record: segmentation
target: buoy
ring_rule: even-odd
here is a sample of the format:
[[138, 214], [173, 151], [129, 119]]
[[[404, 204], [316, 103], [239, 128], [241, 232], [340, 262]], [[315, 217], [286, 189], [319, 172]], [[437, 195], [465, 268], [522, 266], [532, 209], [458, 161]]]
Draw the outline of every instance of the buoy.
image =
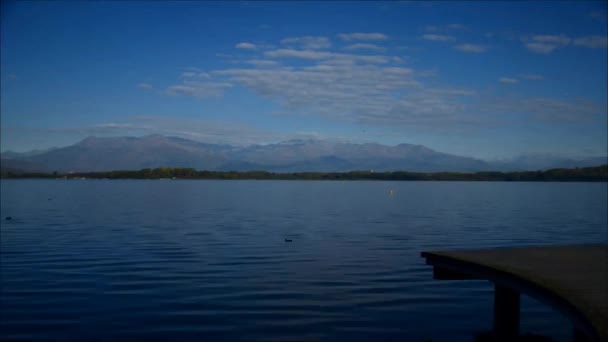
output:
[[292, 239], [284, 239], [285, 242], [292, 242]]
[[389, 192], [389, 196], [390, 194], [392, 196], [394, 193], [393, 189], [392, 191], [391, 189]]

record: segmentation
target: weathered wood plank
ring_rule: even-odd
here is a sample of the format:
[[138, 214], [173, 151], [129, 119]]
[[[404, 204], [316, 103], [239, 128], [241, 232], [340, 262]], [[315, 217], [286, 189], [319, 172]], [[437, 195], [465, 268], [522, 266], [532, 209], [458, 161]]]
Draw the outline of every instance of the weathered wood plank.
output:
[[[476, 250], [426, 252], [421, 253], [428, 263], [439, 269], [441, 273], [481, 279], [487, 279], [500, 286], [531, 296], [552, 306], [571, 318], [577, 329], [587, 335], [593, 340], [608, 341], [608, 244], [603, 244], [585, 245], [503, 248]], [[454, 276], [448, 279], [462, 279]]]

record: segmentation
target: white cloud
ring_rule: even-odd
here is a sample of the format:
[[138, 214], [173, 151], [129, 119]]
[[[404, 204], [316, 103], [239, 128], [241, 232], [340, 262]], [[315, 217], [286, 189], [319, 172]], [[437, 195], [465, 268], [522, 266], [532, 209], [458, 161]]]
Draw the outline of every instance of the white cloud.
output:
[[352, 44], [345, 47], [344, 49], [347, 50], [362, 50], [379, 51], [383, 51], [386, 49], [384, 48], [374, 44], [360, 43], [355, 43], [357, 44]]
[[311, 138], [324, 139], [328, 137], [316, 132], [280, 132], [260, 128], [237, 121], [225, 120], [193, 119], [187, 119], [171, 116], [144, 115], [127, 117], [118, 122], [105, 123], [88, 126], [55, 130], [58, 134], [74, 133], [86, 136], [139, 136], [153, 134], [161, 134], [167, 136], [175, 136], [202, 142], [218, 144], [245, 145], [274, 143], [292, 139], [304, 139]]
[[573, 39], [564, 35], [535, 35], [530, 38], [524, 38], [525, 46], [531, 51], [537, 53], [548, 54], [554, 51], [555, 49], [565, 47], [569, 45], [591, 48], [606, 48], [608, 45], [608, 39], [606, 36], [596, 35]]
[[447, 95], [456, 96], [472, 96], [477, 94], [478, 93], [472, 90], [460, 89], [429, 89], [428, 91], [435, 94]]
[[542, 43], [546, 43], [565, 46], [569, 44], [571, 40], [570, 38], [564, 35], [536, 35], [532, 37], [532, 40]]
[[439, 25], [427, 25], [422, 27], [422, 30], [428, 32], [444, 32], [461, 30], [465, 30], [466, 26], [461, 24], [455, 23], [451, 24], [438, 26]]
[[421, 38], [426, 40], [440, 42], [445, 42], [454, 40], [454, 37], [448, 35], [432, 34], [423, 34]]
[[290, 46], [296, 46], [303, 49], [308, 50], [326, 49], [331, 47], [331, 42], [327, 37], [317, 36], [304, 36], [302, 37], [291, 37], [281, 40], [282, 44]]
[[514, 78], [505, 77], [501, 77], [500, 79], [499, 77], [499, 82], [503, 83], [504, 84], [515, 84], [519, 82], [519, 80]]
[[[493, 115], [502, 111], [529, 108], [535, 113], [540, 111], [540, 102], [526, 102], [520, 99], [517, 106], [485, 104], [482, 108], [483, 97], [473, 89], [463, 89], [438, 85], [435, 78], [432, 88], [419, 81], [430, 75], [423, 70], [419, 71], [399, 63], [403, 62], [398, 56], [386, 55], [370, 55], [357, 52], [359, 48], [349, 50], [353, 53], [341, 53], [311, 49], [280, 48], [268, 50], [262, 49], [263, 59], [233, 60], [239, 67], [220, 68], [207, 71], [208, 78], [182, 78], [182, 82], [168, 87], [166, 93], [174, 95], [181, 94], [202, 99], [222, 96], [226, 89], [235, 86], [244, 87], [260, 97], [267, 99], [279, 106], [279, 113], [287, 115], [313, 115], [327, 119], [357, 123], [370, 123], [384, 125], [411, 125], [429, 127], [478, 124], [495, 119], [479, 115], [483, 113]], [[538, 79], [543, 76], [531, 74], [514, 77], [501, 77], [498, 81], [507, 84], [516, 84], [521, 79]], [[568, 104], [552, 104], [551, 100], [546, 100], [550, 108], [566, 108]], [[469, 52], [479, 52], [477, 47], [464, 47]], [[285, 44], [299, 44], [300, 40], [290, 40]], [[300, 59], [294, 63], [288, 59], [295, 59]], [[466, 100], [474, 97], [474, 101]], [[350, 45], [362, 44], [356, 42]]]
[[120, 130], [124, 129], [128, 130], [137, 129], [147, 128], [147, 126], [137, 125], [138, 124], [120, 123], [105, 123], [103, 124], [98, 124], [91, 127], [90, 127], [93, 131], [97, 128], [101, 129], [116, 130]]
[[339, 38], [345, 41], [360, 40], [366, 40], [379, 41], [388, 40], [388, 36], [382, 33], [342, 33], [337, 35]]
[[235, 48], [236, 47], [238, 49], [256, 49], [256, 45], [252, 43], [244, 42], [243, 42], [236, 44]]
[[278, 65], [278, 62], [271, 60], [266, 60], [255, 59], [251, 60], [247, 60], [246, 63], [253, 65], [257, 67], [272, 67]]
[[187, 72], [183, 72], [181, 75], [181, 76], [186, 78], [193, 77], [197, 75], [198, 74], [194, 72], [190, 72], [191, 71]]
[[380, 63], [378, 64], [388, 63], [390, 59], [388, 56], [378, 55], [368, 55], [346, 54], [337, 53], [321, 51], [307, 50], [281, 49], [276, 50], [271, 50], [264, 53], [267, 58], [296, 58], [310, 60], [315, 60], [338, 59], [355, 62]]
[[457, 45], [453, 48], [459, 51], [470, 53], [480, 53], [485, 52], [487, 48], [485, 46], [474, 44], [459, 44], [461, 45]]
[[567, 46], [571, 43], [571, 38], [564, 35], [535, 35], [530, 38], [524, 38], [525, 45], [527, 49], [535, 53], [548, 54], [554, 51], [555, 49]]
[[516, 98], [506, 97], [488, 99], [487, 97], [480, 108], [485, 111], [509, 114], [518, 113], [528, 115], [537, 120], [551, 123], [558, 122], [577, 122], [590, 120], [601, 117], [605, 118], [607, 107], [607, 103], [598, 103], [588, 99], [580, 98], [572, 100], [567, 100], [543, 97], [520, 97]]
[[212, 73], [218, 77], [227, 77], [228, 82], [240, 84], [261, 96], [276, 101], [288, 113], [314, 115], [336, 120], [344, 120], [358, 122], [372, 122], [380, 124], [404, 124], [427, 125], [431, 123], [454, 123], [461, 120], [460, 116], [464, 107], [460, 102], [460, 97], [476, 95], [474, 91], [459, 89], [425, 89], [422, 84], [415, 79], [416, 71], [410, 68], [393, 66], [382, 67], [372, 63], [358, 64], [333, 54], [330, 60], [322, 60], [310, 65], [286, 68], [282, 67], [263, 69], [227, 69], [217, 70]]
[[603, 36], [595, 35], [593, 36], [583, 37], [575, 39], [573, 43], [573, 44], [577, 46], [581, 46], [589, 48], [606, 48], [608, 45], [608, 36]]
[[306, 50], [284, 49], [273, 50], [264, 52], [264, 56], [272, 58], [297, 58], [314, 60], [325, 59], [331, 57], [333, 53], [327, 52], [316, 51], [310, 50]]
[[184, 81], [183, 84], [169, 86], [167, 89], [167, 94], [172, 95], [186, 95], [191, 96], [202, 99], [215, 97], [219, 97], [223, 96], [224, 89], [234, 86], [230, 83], [226, 82], [214, 82], [208, 81], [204, 82], [196, 81]]
[[[314, 115], [328, 119], [359, 123], [368, 122], [386, 125], [451, 125], [478, 120], [465, 112], [465, 97], [478, 96], [474, 90], [437, 86], [436, 81], [433, 88], [427, 88], [417, 79], [429, 77], [428, 71], [418, 71], [403, 65], [404, 61], [400, 56], [366, 53], [378, 49], [378, 45], [355, 41], [343, 47], [351, 53], [341, 53], [310, 48], [305, 50], [301, 45], [322, 43], [322, 40], [294, 37], [282, 40], [283, 48], [272, 48], [258, 47], [262, 52], [263, 59], [245, 59], [240, 61], [236, 55], [231, 62], [243, 67], [221, 68], [207, 71], [208, 77], [203, 80], [199, 77], [182, 79], [181, 83], [166, 88], [166, 94], [192, 96], [201, 99], [222, 96], [225, 89], [235, 86], [247, 88], [254, 93], [275, 103], [285, 115]], [[382, 40], [381, 36], [374, 34], [341, 34], [344, 40], [368, 39]], [[300, 59], [293, 63], [290, 59]]]
[[190, 71], [201, 72], [202, 70], [200, 68], [196, 67], [189, 66], [191, 67], [186, 67], [185, 70]]
[[543, 43], [526, 43], [526, 47], [531, 51], [536, 53], [547, 54], [548, 54], [555, 50], [557, 47], [556, 45]]
[[150, 84], [146, 83], [140, 83], [137, 85], [139, 88], [146, 89], [151, 89], [154, 87]]

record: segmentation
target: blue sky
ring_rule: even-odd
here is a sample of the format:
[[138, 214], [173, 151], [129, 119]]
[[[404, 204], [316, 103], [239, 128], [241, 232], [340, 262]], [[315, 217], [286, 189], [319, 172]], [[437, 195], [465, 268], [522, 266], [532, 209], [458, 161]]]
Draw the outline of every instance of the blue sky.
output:
[[390, 144], [408, 143], [421, 144], [440, 151], [489, 159], [506, 158], [522, 154], [546, 153], [578, 157], [607, 155], [607, 2], [479, 2], [234, 2], [149, 2], [3, 1], [1, 17], [1, 150], [25, 151], [72, 144], [87, 136], [138, 136], [157, 133], [211, 142], [242, 145], [305, 138]]

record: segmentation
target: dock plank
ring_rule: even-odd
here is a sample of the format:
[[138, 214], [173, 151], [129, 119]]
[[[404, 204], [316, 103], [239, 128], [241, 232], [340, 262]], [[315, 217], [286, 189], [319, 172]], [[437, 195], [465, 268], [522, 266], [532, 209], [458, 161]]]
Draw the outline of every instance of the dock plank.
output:
[[423, 252], [422, 256], [426, 258], [427, 262], [436, 268], [448, 270], [453, 275], [462, 274], [462, 279], [473, 278], [490, 280], [502, 286], [508, 286], [553, 306], [567, 315], [594, 339], [608, 342], [608, 244], [598, 244], [596, 245], [581, 245], [501, 248], [473, 250]]

